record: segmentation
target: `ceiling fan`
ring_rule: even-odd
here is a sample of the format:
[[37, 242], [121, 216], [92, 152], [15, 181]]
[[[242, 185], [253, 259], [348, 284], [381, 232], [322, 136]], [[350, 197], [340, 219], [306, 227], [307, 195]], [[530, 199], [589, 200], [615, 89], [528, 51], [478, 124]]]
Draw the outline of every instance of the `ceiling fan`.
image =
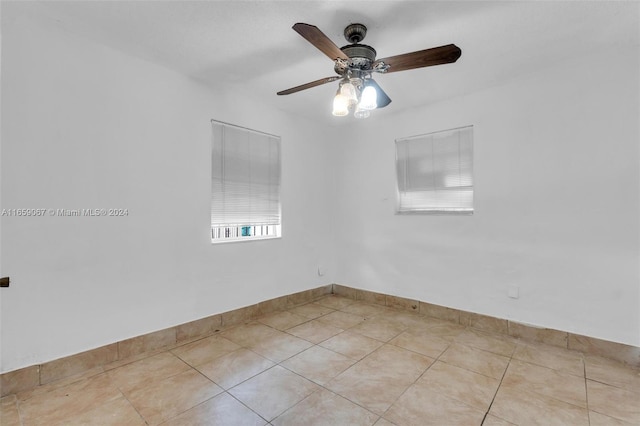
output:
[[365, 37], [367, 30], [365, 25], [357, 23], [349, 24], [344, 31], [344, 35], [349, 44], [340, 48], [335, 44], [319, 29], [315, 26], [303, 23], [296, 23], [292, 28], [334, 62], [334, 71], [339, 75], [324, 78], [278, 92], [277, 95], [287, 95], [334, 81], [340, 80], [339, 87], [333, 102], [333, 115], [338, 116], [348, 115], [350, 111], [354, 111], [354, 116], [358, 118], [365, 118], [369, 116], [371, 110], [387, 106], [392, 101], [371, 77], [372, 73], [388, 73], [456, 62], [461, 55], [461, 49], [452, 44], [379, 59], [376, 59], [376, 52], [373, 47], [360, 43]]

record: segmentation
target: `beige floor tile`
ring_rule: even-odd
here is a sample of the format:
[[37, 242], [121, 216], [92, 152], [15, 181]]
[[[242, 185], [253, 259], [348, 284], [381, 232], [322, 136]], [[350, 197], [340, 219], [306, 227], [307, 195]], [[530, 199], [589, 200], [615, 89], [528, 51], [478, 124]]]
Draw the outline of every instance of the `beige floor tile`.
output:
[[300, 375], [321, 385], [325, 384], [351, 366], [355, 361], [345, 356], [319, 346], [314, 346], [284, 361], [281, 365], [286, 368]]
[[350, 331], [355, 332], [380, 341], [387, 342], [400, 334], [407, 329], [407, 326], [399, 322], [400, 321], [391, 320], [381, 317], [373, 317], [358, 324], [351, 328]]
[[513, 358], [530, 363], [550, 368], [577, 376], [584, 377], [584, 366], [583, 357], [581, 353], [553, 346], [541, 344], [519, 343], [513, 355]]
[[20, 426], [21, 424], [18, 407], [18, 401], [15, 395], [11, 395], [0, 399], [0, 425], [7, 426]]
[[279, 366], [275, 366], [233, 388], [228, 392], [264, 418], [270, 421], [315, 391], [319, 389], [319, 386]]
[[489, 414], [485, 417], [484, 423], [483, 421], [482, 426], [513, 426], [514, 424], [505, 420], [499, 418]]
[[162, 380], [157, 380], [144, 387], [140, 387], [130, 392], [125, 392], [125, 396], [149, 424], [155, 425], [174, 417], [183, 412], [205, 401], [224, 391], [196, 370], [190, 370]]
[[612, 360], [594, 356], [586, 356], [585, 361], [587, 378], [596, 381], [640, 393], [640, 369], [635, 369], [621, 363]]
[[487, 411], [500, 383], [499, 379], [492, 378], [464, 369], [447, 364], [440, 361], [436, 361], [417, 382], [425, 388], [460, 401], [470, 406], [480, 410]]
[[444, 362], [490, 377], [498, 379], [502, 378], [509, 363], [509, 358], [469, 346], [454, 343], [443, 353], [439, 359]]
[[342, 332], [342, 329], [323, 323], [317, 320], [312, 320], [310, 321], [287, 330], [287, 333], [306, 340], [315, 344], [317, 344]]
[[489, 414], [519, 425], [562, 426], [589, 426], [588, 414], [586, 409], [538, 393], [532, 392], [520, 387], [507, 386], [503, 384], [499, 389], [490, 410]]
[[355, 302], [355, 300], [338, 296], [333, 295], [329, 295], [320, 299], [318, 299], [315, 303], [334, 309], [341, 309]]
[[329, 389], [375, 413], [381, 415], [429, 366], [434, 361], [430, 358], [392, 345], [385, 345], [348, 369], [326, 385]]
[[373, 425], [376, 426], [398, 426], [384, 418], [380, 417], [380, 419]]
[[243, 348], [196, 367], [199, 371], [217, 384], [225, 389], [229, 389], [234, 386], [272, 367], [275, 363], [247, 349]]
[[402, 324], [408, 327], [415, 326], [423, 326], [428, 319], [424, 316], [420, 315], [416, 312], [412, 311], [408, 311], [404, 309], [392, 308], [387, 308], [378, 315], [375, 316], [382, 318]]
[[152, 357], [143, 359], [109, 371], [107, 373], [112, 382], [125, 392], [129, 392], [139, 387], [145, 387], [150, 381], [159, 380], [190, 370], [190, 366], [171, 353], [164, 352]]
[[413, 380], [417, 379], [434, 361], [433, 359], [402, 348], [397, 347], [393, 345], [386, 344], [381, 347], [360, 361], [360, 365], [376, 368], [383, 368], [392, 373], [402, 376], [408, 375], [410, 377], [415, 377]]
[[466, 330], [466, 328], [458, 324], [442, 320], [427, 317], [422, 320], [423, 323], [419, 326], [413, 325], [408, 328], [412, 329], [418, 326], [418, 329], [426, 328], [430, 334], [448, 341], [454, 341], [460, 334]]
[[360, 316], [366, 318], [370, 318], [383, 313], [389, 309], [379, 305], [375, 305], [359, 301], [357, 301], [340, 309], [341, 311], [349, 313]]
[[370, 426], [378, 419], [377, 415], [325, 389], [322, 389], [315, 392], [271, 422], [275, 426], [297, 426], [302, 425], [325, 426], [347, 425], [352, 426]]
[[273, 328], [258, 322], [252, 322], [240, 325], [221, 332], [222, 336], [241, 346], [247, 347], [252, 344], [260, 340], [278, 335], [281, 333]]
[[192, 366], [200, 365], [207, 362], [234, 351], [240, 348], [241, 346], [219, 335], [214, 335], [174, 349], [171, 352], [187, 363]]
[[587, 387], [589, 406], [590, 410], [634, 424], [640, 425], [640, 393], [633, 392], [590, 380], [587, 380]]
[[453, 324], [448, 322], [428, 317], [422, 314], [411, 311], [412, 312], [404, 312], [405, 316], [407, 314], [409, 319], [407, 324], [410, 329], [416, 328], [417, 329], [422, 329], [429, 328], [436, 325], [442, 323], [449, 324]]
[[461, 402], [416, 384], [410, 387], [389, 409], [383, 416], [397, 425], [443, 426], [442, 425], [452, 426], [456, 425], [465, 426], [481, 425], [486, 412], [469, 406]]
[[326, 324], [333, 326], [337, 328], [346, 329], [350, 328], [364, 321], [364, 317], [340, 311], [336, 311], [332, 312], [317, 319]]
[[105, 373], [92, 378], [84, 380], [41, 394], [20, 402], [19, 408], [23, 423], [30, 425], [47, 425], [64, 424], [65, 419], [81, 415], [122, 397], [121, 392]]
[[457, 336], [455, 340], [457, 343], [474, 347], [504, 356], [511, 357], [516, 347], [516, 339], [506, 336], [481, 331], [473, 329], [466, 329]]
[[633, 424], [608, 416], [593, 411], [589, 411], [590, 426], [632, 426]]
[[330, 313], [335, 310], [326, 306], [315, 303], [309, 303], [288, 310], [289, 312], [306, 317], [310, 319], [314, 319]]
[[363, 374], [369, 373], [350, 374], [337, 378], [335, 383], [331, 382], [327, 385], [329, 389], [338, 394], [379, 415], [383, 414], [399, 396], [403, 394], [410, 385], [407, 381], [394, 380], [386, 377], [382, 374], [377, 375], [369, 374], [366, 378]]
[[263, 426], [267, 424], [266, 421], [227, 393], [222, 393], [207, 401], [197, 406], [162, 424], [162, 426]]
[[64, 420], [64, 426], [98, 425], [103, 426], [145, 426], [147, 423], [124, 396], [106, 403], [79, 415], [70, 417]]
[[587, 408], [587, 396], [584, 378], [579, 377], [548, 368], [535, 365], [516, 360], [512, 360], [502, 381], [502, 385], [516, 387], [557, 399], [583, 408]]
[[349, 331], [345, 331], [319, 344], [321, 346], [356, 360], [361, 359], [380, 347], [384, 344], [377, 340], [355, 333]]
[[390, 343], [403, 348], [417, 352], [432, 358], [437, 358], [447, 349], [450, 344], [449, 341], [433, 335], [425, 328], [421, 329], [415, 328], [403, 332], [399, 335], [390, 341]]
[[295, 355], [313, 345], [307, 341], [283, 332], [279, 332], [279, 334], [268, 338], [263, 339], [248, 345], [251, 350], [267, 358], [276, 363], [279, 363]]
[[279, 312], [275, 312], [268, 315], [262, 317], [257, 320], [264, 324], [279, 330], [283, 331], [309, 321], [307, 317], [286, 311]]

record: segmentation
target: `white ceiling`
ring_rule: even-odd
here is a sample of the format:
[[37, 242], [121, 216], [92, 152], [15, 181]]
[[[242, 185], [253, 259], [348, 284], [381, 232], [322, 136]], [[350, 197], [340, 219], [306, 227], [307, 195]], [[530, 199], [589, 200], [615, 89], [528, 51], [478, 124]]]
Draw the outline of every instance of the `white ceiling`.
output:
[[562, 61], [566, 58], [621, 44], [637, 49], [640, 15], [640, 2], [574, 2], [394, 1], [177, 1], [86, 1], [22, 3], [18, 6], [57, 22], [69, 30], [98, 42], [165, 66], [210, 84], [234, 86], [265, 99], [279, 109], [333, 125], [350, 122], [354, 118], [337, 118], [330, 115], [330, 105], [338, 83], [332, 83], [287, 96], [275, 96], [277, 91], [334, 74], [331, 61], [290, 28], [296, 21], [316, 25], [339, 46], [347, 44], [342, 34], [344, 27], [353, 22], [364, 23], [369, 31], [363, 43], [373, 46], [382, 57], [453, 43], [462, 49], [462, 57], [454, 64], [376, 76], [376, 80], [394, 102], [375, 114], [388, 114], [488, 87]]

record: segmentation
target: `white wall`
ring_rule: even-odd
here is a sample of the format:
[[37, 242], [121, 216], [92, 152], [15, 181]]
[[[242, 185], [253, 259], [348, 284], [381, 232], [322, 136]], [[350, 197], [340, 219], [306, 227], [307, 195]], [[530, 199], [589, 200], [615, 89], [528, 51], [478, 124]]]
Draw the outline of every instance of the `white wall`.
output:
[[[0, 290], [1, 372], [50, 360], [248, 304], [332, 282], [419, 299], [448, 306], [636, 345], [640, 345], [639, 206], [638, 54], [628, 50], [604, 52], [572, 60], [491, 89], [395, 115], [382, 115], [338, 129], [325, 129], [278, 112], [257, 100], [238, 102], [235, 87], [210, 89], [171, 71], [65, 33], [51, 23], [9, 18], [3, 3], [1, 207], [6, 208], [129, 208], [127, 218], [1, 218], [2, 276], [12, 276], [11, 288]], [[209, 238], [210, 118], [247, 126], [283, 136], [283, 239], [211, 246]], [[395, 215], [394, 138], [467, 125], [475, 125], [476, 215], [469, 217]], [[507, 285], [519, 285], [522, 296], [517, 300], [507, 298]], [[318, 263], [327, 268], [325, 277], [316, 276]]]
[[[484, 91], [395, 115], [369, 119], [357, 129], [358, 138], [344, 138], [342, 144], [338, 223], [338, 258], [349, 260], [340, 263], [337, 276], [340, 283], [518, 321], [636, 345], [640, 345], [639, 169], [639, 51], [620, 48], [553, 65], [547, 69]], [[474, 216], [395, 216], [394, 138], [465, 126], [474, 125], [475, 211]], [[509, 284], [520, 287], [520, 299], [511, 299], [506, 296]]]
[[[11, 276], [11, 288], [1, 290], [1, 372], [46, 361], [235, 308], [333, 282], [331, 215], [327, 214], [332, 178], [328, 168], [329, 154], [323, 132], [313, 124], [288, 117], [255, 100], [237, 101], [234, 89], [213, 91], [174, 72], [60, 31], [53, 22], [37, 21], [13, 13], [3, 4], [2, 71], [2, 208], [128, 208], [128, 217], [2, 217], [2, 274]], [[210, 122], [213, 118], [283, 136], [283, 237], [277, 240], [219, 245], [210, 244]], [[325, 265], [326, 276], [317, 276], [318, 263]]]

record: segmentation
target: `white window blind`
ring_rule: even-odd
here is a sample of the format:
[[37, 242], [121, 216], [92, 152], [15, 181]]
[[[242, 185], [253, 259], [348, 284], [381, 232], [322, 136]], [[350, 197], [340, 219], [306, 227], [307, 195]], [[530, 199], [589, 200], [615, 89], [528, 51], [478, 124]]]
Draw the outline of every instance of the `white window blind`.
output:
[[212, 180], [211, 225], [213, 242], [247, 240], [279, 237], [281, 224], [280, 199], [280, 137], [212, 120], [213, 133], [212, 148]]
[[398, 193], [398, 213], [451, 213], [472, 214], [474, 209], [473, 204], [473, 126], [459, 128], [396, 140], [396, 162]]

